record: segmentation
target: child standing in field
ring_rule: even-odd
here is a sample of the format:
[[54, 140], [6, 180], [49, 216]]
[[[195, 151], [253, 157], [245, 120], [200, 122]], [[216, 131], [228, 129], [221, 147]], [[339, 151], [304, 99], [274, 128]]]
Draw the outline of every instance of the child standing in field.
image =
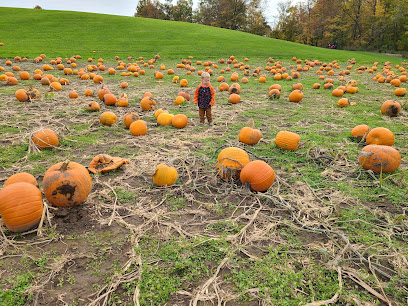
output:
[[206, 115], [208, 122], [210, 126], [213, 126], [212, 117], [211, 107], [214, 106], [215, 100], [215, 93], [213, 88], [210, 82], [210, 74], [207, 72], [203, 72], [201, 75], [201, 84], [196, 88], [194, 96], [194, 103], [198, 105], [199, 110], [200, 124], [204, 124]]

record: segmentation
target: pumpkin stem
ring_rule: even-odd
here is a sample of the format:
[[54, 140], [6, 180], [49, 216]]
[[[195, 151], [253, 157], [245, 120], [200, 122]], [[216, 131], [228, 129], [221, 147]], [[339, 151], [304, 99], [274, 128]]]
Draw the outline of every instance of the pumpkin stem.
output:
[[62, 172], [67, 170], [68, 166], [68, 164], [71, 162], [68, 160], [66, 160], [61, 166], [59, 170]]
[[253, 130], [254, 127], [254, 122], [253, 118], [250, 118], [248, 121], [248, 123]]

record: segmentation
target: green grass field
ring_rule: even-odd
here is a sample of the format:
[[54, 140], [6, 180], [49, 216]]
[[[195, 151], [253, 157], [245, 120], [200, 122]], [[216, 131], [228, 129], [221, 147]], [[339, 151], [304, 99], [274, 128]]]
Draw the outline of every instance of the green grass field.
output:
[[137, 56], [151, 57], [158, 53], [162, 56], [176, 59], [191, 56], [206, 58], [218, 58], [233, 55], [240, 57], [261, 58], [270, 57], [282, 59], [289, 59], [294, 56], [304, 59], [318, 59], [322, 61], [330, 61], [335, 60], [343, 62], [354, 57], [359, 63], [364, 64], [372, 63], [376, 61], [391, 61], [395, 63], [400, 62], [400, 58], [366, 52], [352, 52], [312, 47], [295, 43], [257, 36], [241, 32], [181, 22], [175, 22], [151, 19], [74, 12], [24, 9], [0, 8], [1, 19], [0, 26], [4, 34], [1, 38], [5, 44], [0, 51], [2, 57], [13, 57], [17, 54], [32, 57], [44, 53], [52, 57], [58, 56], [65, 57], [73, 56], [72, 51], [86, 57], [93, 55], [91, 51], [96, 51], [96, 56], [112, 57], [116, 55], [122, 57], [130, 55]]
[[[68, 209], [49, 206], [41, 232], [13, 233], [0, 221], [0, 305], [246, 305], [388, 305], [406, 305], [408, 298], [408, 220], [406, 215], [408, 199], [407, 157], [408, 149], [407, 97], [395, 97], [392, 84], [373, 81], [374, 73], [355, 71], [360, 66], [372, 67], [378, 61], [377, 73], [382, 73], [385, 60], [392, 63], [391, 70], [398, 76], [408, 68], [403, 58], [372, 53], [322, 49], [221, 29], [185, 23], [106, 15], [69, 12], [0, 8], [1, 20], [0, 74], [13, 72], [20, 82], [13, 87], [0, 80], [0, 184], [17, 172], [28, 172], [34, 175], [42, 189], [42, 179], [47, 169], [54, 164], [68, 159], [87, 166], [96, 154], [108, 154], [129, 159], [130, 163], [110, 173], [92, 175], [93, 190], [83, 204]], [[64, 58], [80, 54], [76, 69], [87, 69], [89, 56], [94, 64], [102, 57], [105, 66], [117, 69], [115, 76], [103, 71], [93, 71], [104, 78], [104, 84], [116, 96], [126, 93], [129, 99], [129, 107], [106, 106], [95, 94], [102, 87], [90, 79], [84, 80], [56, 69], [43, 73], [70, 80], [61, 91], [54, 92], [33, 78], [33, 71], [59, 56], [67, 68]], [[381, 175], [360, 168], [357, 157], [364, 144], [350, 138], [351, 128], [360, 124], [391, 129], [395, 136], [394, 146], [400, 153], [403, 161], [395, 172]], [[276, 182], [265, 192], [251, 193], [239, 181], [224, 181], [217, 175], [216, 164], [219, 151], [228, 146], [237, 146], [247, 151], [251, 160], [262, 159], [274, 169]], [[317, 75], [320, 65], [300, 73], [300, 79], [276, 81], [267, 68], [279, 60], [289, 73], [296, 67], [292, 57], [331, 63], [336, 60], [341, 68], [334, 70], [334, 88], [356, 79], [359, 90], [356, 94], [344, 94], [355, 105], [339, 108], [331, 90], [323, 89], [324, 82]], [[180, 89], [192, 94], [200, 82], [198, 61], [213, 61], [211, 81], [216, 93], [216, 103], [213, 112], [215, 126], [199, 125], [198, 111], [191, 100], [178, 106], [173, 103]], [[217, 77], [223, 75], [230, 86], [231, 72], [238, 72], [241, 80], [244, 71], [218, 61], [233, 55], [241, 63], [248, 57], [249, 83], [241, 83], [241, 103], [228, 103], [229, 93], [219, 91]], [[151, 92], [158, 108], [188, 116], [188, 125], [182, 129], [157, 125], [153, 111], [141, 111], [140, 102], [145, 92]], [[59, 136], [58, 148], [31, 152], [29, 144], [30, 133], [41, 128], [52, 128]], [[159, 163], [171, 164], [177, 169], [178, 177], [174, 186], [158, 188], [153, 184], [152, 176]], [[282, 150], [275, 145], [274, 138], [280, 130], [293, 131], [301, 136], [300, 149], [293, 151]], [[148, 131], [145, 136], [133, 137], [123, 123], [123, 115], [135, 111], [147, 123]], [[261, 142], [252, 146], [239, 143], [238, 134], [251, 117], [262, 134]], [[145, 75], [123, 77], [114, 56], [145, 69]], [[403, 106], [397, 118], [380, 114], [381, 103], [392, 98]], [[29, 102], [17, 102], [14, 91], [30, 87], [40, 90], [40, 98]], [[304, 97], [301, 103], [288, 102], [293, 83], [302, 83]], [[113, 111], [119, 118], [113, 126], [100, 125], [99, 116], [103, 111]], [[282, 87], [280, 100], [268, 99], [269, 86], [277, 83]], [[351, 57], [357, 60], [343, 82], [337, 74], [347, 68]], [[175, 66], [190, 57], [195, 70], [189, 75], [187, 69]], [[141, 55], [145, 62], [157, 54], [161, 54], [151, 70], [138, 60]], [[91, 101], [99, 101], [101, 112], [88, 112], [84, 107]], [[30, 80], [20, 80], [13, 64], [30, 73]], [[252, 71], [259, 66], [266, 77], [266, 83], [260, 83]], [[174, 75], [188, 79], [187, 88], [172, 82]], [[152, 74], [164, 64], [163, 79], [157, 81]], [[33, 63], [32, 59], [43, 53], [48, 57], [41, 63]], [[29, 58], [26, 62], [13, 62], [16, 55]], [[74, 89], [80, 97], [72, 100], [67, 96]], [[85, 97], [85, 89], [92, 89], [95, 96]], [[125, 90], [120, 85], [124, 80], [130, 85]], [[322, 85], [321, 89], [311, 89], [316, 82]], [[174, 69], [175, 75], [166, 74], [169, 68]], [[404, 81], [400, 87], [408, 88]]]

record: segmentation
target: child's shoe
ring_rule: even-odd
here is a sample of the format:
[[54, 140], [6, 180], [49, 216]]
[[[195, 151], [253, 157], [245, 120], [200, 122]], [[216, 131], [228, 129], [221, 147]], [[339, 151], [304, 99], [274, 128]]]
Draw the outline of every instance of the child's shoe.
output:
[[214, 126], [214, 123], [212, 122], [209, 123], [210, 126]]

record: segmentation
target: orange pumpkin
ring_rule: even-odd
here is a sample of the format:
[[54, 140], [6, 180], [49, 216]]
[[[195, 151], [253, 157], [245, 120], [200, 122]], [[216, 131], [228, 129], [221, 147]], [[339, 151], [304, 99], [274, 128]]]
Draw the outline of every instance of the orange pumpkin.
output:
[[271, 89], [268, 94], [268, 97], [271, 99], [279, 99], [280, 97], [280, 91], [277, 89]]
[[30, 174], [25, 172], [20, 172], [22, 173], [18, 173], [11, 176], [5, 181], [4, 186], [10, 185], [15, 183], [24, 182], [32, 184], [37, 187], [38, 187], [38, 183], [34, 176]]
[[181, 96], [177, 96], [175, 100], [174, 99], [174, 104], [176, 105], [180, 105], [185, 102], [185, 98]]
[[361, 124], [363, 125], [359, 125], [353, 128], [351, 132], [351, 137], [358, 139], [362, 139], [368, 132], [370, 129], [371, 128], [367, 125]]
[[219, 85], [219, 90], [222, 91], [229, 91], [229, 85], [226, 83], [224, 82]]
[[229, 147], [222, 150], [219, 154], [217, 158], [217, 162], [216, 166], [217, 170], [217, 174], [221, 176], [221, 178], [225, 179], [234, 178], [238, 179], [240, 174], [241, 169], [247, 164], [249, 163], [249, 156], [243, 149], [233, 147]]
[[289, 101], [292, 102], [301, 102], [301, 101], [303, 98], [303, 93], [299, 90], [295, 90], [291, 92], [289, 96]]
[[128, 98], [126, 93], [124, 93], [118, 98], [117, 103], [117, 105], [120, 107], [127, 107], [129, 105]]
[[381, 107], [381, 112], [382, 114], [386, 114], [390, 116], [397, 116], [401, 110], [401, 106], [398, 102], [390, 100], [388, 100], [384, 102]]
[[123, 117], [123, 118], [126, 128], [129, 128], [132, 123], [138, 120], [140, 120], [140, 118], [138, 114], [134, 112], [132, 112], [127, 114]]
[[117, 99], [118, 98], [114, 97], [116, 96], [110, 93], [108, 93], [103, 96], [103, 102], [108, 106], [112, 106], [116, 105]]
[[37, 187], [30, 183], [24, 182], [18, 182], [7, 186], [0, 190], [0, 214], [6, 226], [10, 231], [17, 232], [24, 232], [36, 226], [40, 221], [43, 211], [43, 203], [41, 191]]
[[344, 91], [338, 88], [336, 90], [335, 88], [332, 92], [332, 96], [337, 97], [342, 97], [344, 95]]
[[164, 112], [167, 113], [169, 112], [166, 110], [164, 110], [160, 108], [161, 109], [156, 110], [154, 114], [155, 118], [157, 119], [160, 114]]
[[229, 88], [230, 95], [231, 94], [239, 94], [241, 89], [241, 86], [237, 83], [233, 83]]
[[232, 93], [234, 94], [231, 94], [228, 100], [230, 103], [235, 104], [239, 103], [240, 101], [240, 96], [238, 94]]
[[383, 145], [392, 146], [394, 142], [395, 138], [393, 133], [389, 129], [382, 127], [378, 127], [369, 131], [366, 137], [366, 140], [367, 144], [379, 145]]
[[78, 93], [74, 91], [71, 91], [69, 94], [69, 98], [74, 99], [78, 98]]
[[26, 91], [24, 89], [20, 89], [15, 92], [15, 96], [18, 101], [23, 102], [29, 101], [29, 96], [28, 96]]
[[177, 128], [183, 128], [187, 125], [188, 121], [188, 117], [183, 114], [177, 114], [179, 115], [175, 115], [172, 119], [172, 125]]
[[143, 111], [148, 111], [154, 109], [156, 107], [156, 103], [152, 98], [151, 96], [145, 96], [141, 101], [140, 105]]
[[145, 121], [141, 120], [136, 120], [130, 124], [129, 129], [130, 131], [133, 136], [138, 136], [145, 135], [147, 132], [147, 125]]
[[240, 175], [240, 179], [243, 185], [248, 185], [252, 191], [257, 191], [261, 192], [265, 191], [273, 184], [275, 177], [274, 171], [271, 166], [263, 161], [259, 160], [254, 161], [250, 162], [242, 168]]
[[275, 140], [274, 141], [277, 146], [282, 149], [289, 150], [294, 150], [298, 149], [298, 145], [300, 140], [301, 139], [299, 135], [295, 133], [287, 131], [280, 131], [276, 136]]
[[99, 111], [100, 109], [100, 107], [98, 103], [94, 101], [92, 101], [88, 103], [86, 107], [87, 110], [90, 111]]
[[246, 144], [251, 145], [257, 144], [260, 140], [262, 136], [262, 132], [258, 129], [254, 129], [254, 120], [251, 118], [249, 121], [250, 126], [248, 127], [243, 127], [240, 131], [238, 137], [239, 135], [239, 141]]
[[394, 94], [397, 96], [405, 96], [407, 91], [405, 88], [397, 88], [396, 90], [395, 88]]
[[111, 125], [115, 124], [117, 121], [117, 117], [113, 112], [107, 111], [100, 115], [100, 122], [104, 125], [110, 126]]
[[188, 81], [186, 79], [182, 79], [181, 81], [180, 79], [180, 87], [187, 87], [188, 85]]
[[60, 83], [56, 81], [55, 82], [51, 82], [50, 85], [50, 90], [53, 91], [58, 91], [62, 90], [62, 86], [61, 83]]
[[320, 89], [321, 85], [318, 83], [314, 83], [313, 88], [314, 89]]
[[189, 93], [183, 91], [179, 91], [177, 95], [177, 96], [181, 96], [185, 98], [185, 100], [190, 101], [190, 94], [187, 94]]
[[362, 150], [359, 155], [359, 163], [367, 170], [371, 170], [377, 173], [389, 173], [395, 171], [399, 167], [401, 162], [401, 158], [400, 154], [397, 150], [392, 147], [384, 145], [366, 145]]
[[269, 91], [273, 90], [271, 89], [276, 89], [280, 91], [281, 91], [282, 87], [281, 89], [281, 85], [277, 84], [274, 84], [269, 87]]
[[78, 205], [85, 201], [92, 189], [92, 179], [85, 167], [75, 162], [65, 161], [56, 164], [50, 167], [46, 172], [43, 179], [43, 188], [44, 194], [49, 202], [53, 205], [59, 207], [69, 207]]
[[42, 129], [33, 133], [31, 136], [31, 140], [37, 148], [41, 149], [57, 147], [59, 143], [59, 140], [57, 135], [53, 130], [49, 129]]
[[173, 120], [174, 115], [168, 113], [162, 112], [157, 118], [157, 123], [160, 125], [164, 125], [164, 126], [173, 124], [172, 123], [172, 118]]
[[349, 100], [347, 98], [343, 98], [341, 99], [337, 102], [337, 105], [342, 108], [347, 106], [350, 105]]
[[111, 93], [109, 89], [105, 87], [102, 87], [102, 88], [98, 90], [97, 94], [100, 100], [103, 101], [104, 94], [105, 95]]
[[90, 89], [85, 90], [85, 94], [84, 92], [85, 96], [93, 96], [93, 91]]

